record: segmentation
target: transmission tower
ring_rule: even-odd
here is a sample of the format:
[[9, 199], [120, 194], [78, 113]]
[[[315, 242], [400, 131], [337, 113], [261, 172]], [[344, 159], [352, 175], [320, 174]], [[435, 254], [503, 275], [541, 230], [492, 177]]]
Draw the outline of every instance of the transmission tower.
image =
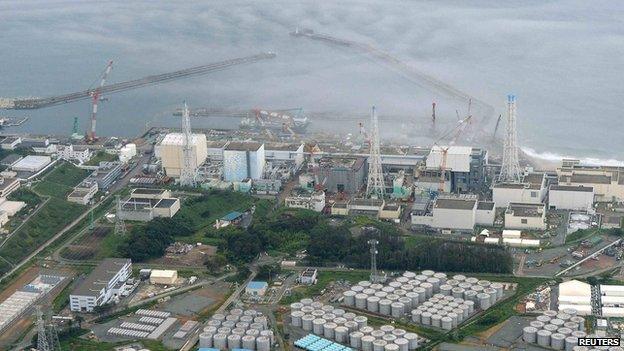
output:
[[370, 281], [374, 283], [378, 283], [385, 282], [387, 276], [379, 274], [377, 267], [377, 262], [376, 258], [378, 253], [377, 246], [379, 242], [375, 239], [371, 239], [367, 242], [370, 246], [371, 260], [371, 268]]
[[61, 351], [60, 341], [58, 337], [58, 333], [56, 329], [56, 327], [51, 320], [46, 329], [48, 337], [47, 341], [52, 350], [57, 351]]
[[123, 211], [121, 200], [119, 195], [117, 195], [116, 198], [117, 205], [117, 209], [115, 219], [115, 224], [114, 233], [121, 236], [125, 235], [126, 231], [126, 229], [124, 221], [121, 215], [122, 209]]
[[518, 156], [517, 134], [516, 123], [516, 97], [513, 95], [507, 95], [507, 110], [506, 133], [504, 143], [503, 158], [500, 175], [499, 176], [499, 182], [520, 182], [521, 172]]
[[183, 164], [180, 176], [180, 185], [184, 186], [195, 187], [196, 183], [195, 177], [196, 175], [196, 170], [192, 148], [192, 134], [188, 107], [185, 101], [184, 106], [182, 122], [182, 132], [184, 136], [183, 155]]
[[372, 107], [371, 122], [371, 130], [369, 143], [370, 143], [369, 167], [366, 194], [371, 197], [381, 199], [385, 196], [385, 186], [382, 168], [380, 150], [379, 129], [378, 124], [378, 120], [375, 106]]
[[36, 306], [36, 324], [38, 336], [37, 341], [37, 351], [54, 351], [53, 346], [54, 345], [50, 345], [48, 338], [49, 338], [43, 318], [43, 314], [40, 306]]

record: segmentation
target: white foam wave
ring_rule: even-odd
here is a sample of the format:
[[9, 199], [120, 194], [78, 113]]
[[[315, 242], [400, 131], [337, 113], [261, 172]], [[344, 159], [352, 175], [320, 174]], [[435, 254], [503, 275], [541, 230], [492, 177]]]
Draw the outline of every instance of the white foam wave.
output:
[[615, 166], [624, 166], [624, 161], [613, 159], [605, 159], [588, 157], [582, 158], [577, 157], [569, 155], [563, 155], [555, 153], [549, 152], [539, 152], [532, 148], [528, 147], [521, 147], [521, 150], [528, 156], [534, 158], [539, 159], [550, 162], [559, 162], [563, 159], [578, 159], [584, 164], [588, 165], [592, 165]]

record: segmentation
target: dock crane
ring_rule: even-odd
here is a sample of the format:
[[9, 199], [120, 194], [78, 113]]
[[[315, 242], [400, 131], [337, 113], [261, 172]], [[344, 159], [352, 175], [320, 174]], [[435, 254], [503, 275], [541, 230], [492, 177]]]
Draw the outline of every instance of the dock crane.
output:
[[91, 124], [91, 128], [87, 136], [87, 141], [92, 142], [96, 141], [97, 137], [96, 132], [96, 119], [99, 101], [100, 101], [102, 90], [106, 82], [106, 80], [112, 69], [113, 62], [111, 59], [108, 63], [103, 73], [102, 73], [99, 86], [91, 92], [92, 103]]
[[[440, 193], [444, 192], [444, 188], [446, 168], [448, 151], [454, 144], [470, 122], [473, 116], [469, 113], [466, 117], [460, 120], [457, 125], [445, 133], [432, 144], [438, 147], [442, 153], [440, 169], [440, 177], [438, 191]], [[449, 142], [447, 146], [441, 146], [440, 142], [450, 136]]]

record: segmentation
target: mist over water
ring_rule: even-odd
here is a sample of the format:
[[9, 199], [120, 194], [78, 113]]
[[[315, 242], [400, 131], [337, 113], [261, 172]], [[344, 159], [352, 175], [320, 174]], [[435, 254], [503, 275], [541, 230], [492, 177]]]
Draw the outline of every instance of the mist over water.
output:
[[[426, 146], [432, 99], [438, 103], [439, 129], [450, 128], [456, 121], [455, 109], [466, 114], [466, 103], [437, 95], [390, 68], [351, 50], [288, 35], [297, 26], [372, 45], [435, 77], [493, 105], [502, 114], [507, 93], [517, 94], [519, 139], [525, 150], [542, 157], [572, 156], [602, 160], [624, 160], [623, 116], [624, 106], [624, 71], [621, 64], [624, 53], [624, 3], [616, 1], [458, 1], [325, 1], [321, 2], [217, 0], [197, 3], [162, 1], [0, 1], [0, 96], [47, 96], [85, 89], [96, 82], [108, 59], [116, 61], [108, 82], [116, 82], [265, 51], [276, 51], [275, 59], [206, 75], [115, 94], [99, 106], [98, 127], [99, 134], [133, 136], [147, 125], [178, 125], [170, 113], [186, 99], [192, 107], [209, 107], [238, 109], [303, 107], [306, 112], [335, 112], [337, 125], [321, 124], [313, 128], [358, 133], [357, 122], [339, 122], [341, 115], [362, 115], [365, 122], [371, 104], [377, 105], [380, 115], [392, 115], [397, 121], [381, 120], [382, 136]], [[31, 115], [30, 121], [18, 130], [40, 133], [70, 134], [74, 116], [80, 117], [81, 129], [86, 129], [90, 111], [89, 101], [32, 111], [0, 111], [9, 116]], [[197, 118], [193, 125], [222, 127], [230, 122]], [[491, 120], [484, 130], [493, 132], [495, 120]]]

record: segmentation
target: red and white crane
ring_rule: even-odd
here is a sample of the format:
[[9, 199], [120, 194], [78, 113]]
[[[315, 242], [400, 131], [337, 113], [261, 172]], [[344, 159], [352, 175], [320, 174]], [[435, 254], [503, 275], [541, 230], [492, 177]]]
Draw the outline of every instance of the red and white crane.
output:
[[91, 93], [92, 103], [91, 128], [87, 136], [87, 140], [92, 142], [97, 139], [96, 130], [96, 118], [97, 114], [98, 106], [101, 96], [101, 89], [105, 84], [106, 80], [112, 69], [113, 62], [111, 59], [108, 63], [101, 77], [99, 86], [94, 89]]

